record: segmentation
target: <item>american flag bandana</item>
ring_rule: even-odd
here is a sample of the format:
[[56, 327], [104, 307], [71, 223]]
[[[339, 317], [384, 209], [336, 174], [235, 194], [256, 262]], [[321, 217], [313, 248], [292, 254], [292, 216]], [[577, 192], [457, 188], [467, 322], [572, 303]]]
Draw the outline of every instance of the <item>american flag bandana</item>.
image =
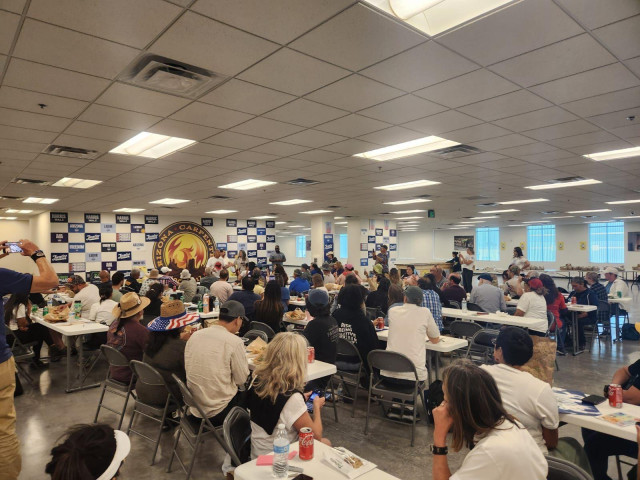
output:
[[183, 313], [169, 317], [165, 317], [161, 316], [156, 318], [149, 323], [147, 327], [149, 331], [167, 331], [183, 327], [199, 321], [199, 317], [198, 313], [186, 313], [186, 311]]

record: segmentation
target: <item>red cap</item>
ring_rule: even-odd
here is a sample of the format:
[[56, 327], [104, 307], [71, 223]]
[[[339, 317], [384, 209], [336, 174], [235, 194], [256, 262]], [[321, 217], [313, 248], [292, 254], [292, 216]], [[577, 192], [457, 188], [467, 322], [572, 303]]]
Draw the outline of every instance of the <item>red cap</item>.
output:
[[532, 290], [536, 290], [542, 288], [543, 288], [543, 284], [540, 279], [536, 278], [532, 278], [527, 282], [529, 286]]

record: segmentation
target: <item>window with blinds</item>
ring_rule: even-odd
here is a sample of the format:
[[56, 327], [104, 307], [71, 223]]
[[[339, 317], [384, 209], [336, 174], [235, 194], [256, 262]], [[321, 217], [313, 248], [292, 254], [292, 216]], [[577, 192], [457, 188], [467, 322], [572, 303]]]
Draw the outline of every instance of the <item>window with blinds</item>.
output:
[[306, 258], [306, 236], [302, 235], [304, 236], [296, 236], [296, 257], [299, 258]]
[[341, 258], [346, 261], [348, 257], [348, 238], [347, 234], [340, 234], [339, 237], [339, 252], [340, 258]]
[[476, 228], [476, 258], [480, 261], [500, 261], [500, 249], [499, 228]]
[[588, 236], [589, 246], [589, 261], [595, 263], [624, 264], [624, 222], [609, 222], [607, 223], [590, 223]]
[[530, 262], [556, 262], [556, 229], [555, 225], [532, 225], [527, 227], [527, 257]]

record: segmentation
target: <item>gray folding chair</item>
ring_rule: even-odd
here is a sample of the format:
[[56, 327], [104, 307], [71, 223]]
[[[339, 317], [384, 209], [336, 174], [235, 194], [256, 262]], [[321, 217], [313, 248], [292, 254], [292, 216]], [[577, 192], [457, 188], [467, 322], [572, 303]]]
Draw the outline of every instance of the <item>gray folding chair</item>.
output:
[[24, 366], [31, 364], [35, 357], [34, 348], [37, 342], [22, 343], [9, 327], [5, 325], [5, 339], [13, 338], [9, 345], [14, 358], [18, 374], [25, 378], [35, 389], [36, 383], [33, 377], [29, 374], [28, 369]]
[[469, 340], [469, 345], [464, 350], [464, 354], [462, 355], [462, 349], [459, 349], [452, 352], [452, 356], [459, 357], [467, 357], [471, 346], [471, 338], [479, 331], [483, 330], [482, 326], [472, 321], [458, 320], [454, 320], [449, 326], [450, 333], [453, 337], [466, 339]]
[[548, 464], [548, 473], [547, 480], [593, 480], [593, 477], [588, 473], [578, 466], [566, 460], [551, 456], [544, 456]]
[[[336, 346], [337, 353], [336, 364], [341, 361], [341, 357], [358, 358], [358, 363], [349, 364], [349, 369], [341, 368], [337, 368], [337, 372], [331, 377], [332, 389], [335, 391], [334, 379], [339, 381], [342, 386], [342, 392], [338, 396], [352, 400], [353, 406], [351, 416], [354, 417], [360, 383], [363, 373], [363, 361], [358, 350], [354, 344], [343, 338], [338, 338]], [[353, 395], [345, 394], [348, 386], [355, 387], [355, 391]], [[337, 412], [334, 411], [336, 422], [338, 421], [337, 416]], [[334, 409], [336, 403], [334, 400]]]
[[476, 304], [471, 302], [467, 302], [467, 310], [469, 311], [484, 312], [485, 310], [480, 307], [480, 306]]
[[460, 310], [461, 308], [461, 303], [454, 300], [448, 300], [448, 307], [450, 308], [454, 308]]
[[[206, 416], [202, 408], [193, 396], [191, 392], [182, 380], [173, 373], [172, 377], [177, 384], [183, 396], [184, 405], [180, 410], [180, 416], [179, 429], [175, 435], [175, 439], [168, 467], [167, 472], [171, 471], [172, 464], [175, 457], [186, 475], [186, 480], [190, 478], [197, 455], [198, 449], [205, 438], [212, 435], [230, 456], [232, 451], [221, 436], [220, 433], [224, 427], [215, 427]], [[177, 452], [177, 447], [181, 436], [185, 437], [193, 452], [192, 457], [187, 467]], [[193, 408], [197, 410], [200, 418], [192, 417], [189, 416], [189, 408]]]
[[243, 336], [243, 338], [248, 339], [249, 343], [255, 339], [256, 338], [260, 338], [266, 342], [270, 341], [269, 340], [267, 333], [261, 330], [254, 329], [246, 332]]
[[499, 333], [498, 330], [483, 329], [483, 330], [477, 332], [471, 339], [469, 348], [467, 353], [467, 357], [477, 364], [493, 364], [493, 353], [495, 346], [495, 341]]
[[[170, 416], [171, 409], [177, 409], [180, 407], [179, 403], [172, 394], [163, 376], [154, 368], [148, 364], [135, 360], [131, 360], [130, 366], [134, 374], [137, 379], [136, 386], [143, 384], [153, 387], [159, 387], [165, 389], [167, 395], [163, 407], [142, 402], [139, 397], [135, 398], [134, 406], [126, 433], [128, 435], [134, 433], [151, 442], [155, 445], [151, 461], [151, 465], [155, 464], [155, 459], [159, 446], [163, 426], [166, 421], [174, 421]], [[157, 434], [155, 439], [148, 436], [132, 428], [133, 423], [136, 415], [141, 415], [155, 422], [159, 423]]]
[[[556, 344], [556, 350], [557, 348], [559, 328], [558, 329], [555, 317], [552, 312], [548, 311], [547, 312], [548, 328], [545, 336], [549, 338], [553, 329], [553, 338]], [[555, 363], [556, 370], [559, 371], [559, 365], [556, 358], [554, 361]]]
[[223, 424], [223, 431], [224, 439], [231, 451], [230, 454], [232, 464], [237, 467], [244, 463], [250, 461], [251, 451], [251, 436], [250, 415], [243, 407], [235, 406], [226, 417]]
[[262, 322], [258, 321], [254, 321], [250, 322], [250, 329], [253, 330], [260, 330], [266, 333], [268, 338], [268, 341], [271, 341], [276, 334], [272, 328], [268, 325]]
[[[411, 444], [414, 445], [415, 433], [415, 427], [417, 420], [418, 396], [423, 399], [424, 383], [418, 379], [416, 368], [410, 359], [401, 353], [383, 350], [371, 350], [368, 355], [368, 363], [371, 370], [369, 385], [368, 400], [364, 434], [368, 434], [370, 408], [372, 397], [376, 395], [376, 399], [381, 405], [388, 404], [401, 404], [400, 420], [403, 416], [407, 406], [413, 406]], [[403, 373], [412, 375], [415, 379], [411, 387], [396, 386], [385, 383], [385, 379], [375, 372], [383, 369], [397, 374]], [[395, 423], [404, 423], [390, 418], [385, 418]], [[426, 417], [426, 407], [423, 402], [423, 409]]]
[[[98, 418], [101, 408], [103, 408], [119, 415], [120, 417], [117, 429], [120, 430], [123, 422], [129, 398], [132, 394], [132, 388], [134, 381], [133, 373], [131, 380], [128, 384], [111, 378], [111, 367], [123, 367], [130, 368], [129, 361], [121, 352], [110, 346], [106, 345], [101, 345], [100, 350], [105, 357], [109, 365], [106, 377], [101, 386], [101, 392], [96, 413], [94, 419], [93, 423], [97, 423]], [[124, 403], [121, 411], [113, 409], [103, 403], [104, 397], [107, 392], [124, 398]]]

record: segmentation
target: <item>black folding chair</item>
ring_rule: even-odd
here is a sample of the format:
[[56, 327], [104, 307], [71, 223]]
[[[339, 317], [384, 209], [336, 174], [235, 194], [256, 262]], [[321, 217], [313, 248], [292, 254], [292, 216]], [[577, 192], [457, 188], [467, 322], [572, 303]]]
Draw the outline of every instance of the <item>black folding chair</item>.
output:
[[476, 304], [471, 302], [467, 302], [467, 310], [469, 311], [484, 312], [485, 310], [480, 307], [480, 306]]
[[226, 417], [223, 424], [223, 431], [224, 439], [231, 451], [230, 455], [233, 466], [237, 467], [244, 463], [250, 461], [251, 451], [251, 436], [250, 415], [243, 407], [235, 406]]
[[34, 363], [35, 353], [34, 349], [37, 343], [37, 342], [22, 343], [19, 339], [9, 327], [5, 324], [5, 336], [12, 352], [16, 366], [17, 371], [19, 375], [24, 377], [35, 389], [36, 383], [33, 377], [29, 374], [28, 369], [24, 366]]
[[[351, 416], [354, 417], [360, 383], [364, 370], [363, 365], [363, 361], [358, 350], [354, 344], [343, 338], [338, 338], [336, 346], [337, 354], [336, 363], [342, 360], [340, 358], [357, 358], [358, 362], [349, 365], [349, 369], [337, 368], [337, 372], [331, 377], [332, 389], [335, 391], [334, 379], [340, 380], [342, 387], [342, 392], [338, 396], [352, 400], [353, 406]], [[347, 390], [347, 386], [356, 387], [353, 396], [343, 393]], [[336, 422], [338, 421], [337, 414], [335, 410], [336, 403], [334, 398], [334, 411]]]
[[[132, 394], [132, 388], [134, 381], [133, 371], [129, 384], [115, 380], [111, 376], [111, 367], [125, 367], [130, 369], [129, 360], [121, 352], [110, 346], [106, 345], [102, 345], [100, 349], [107, 361], [109, 366], [105, 380], [101, 383], [101, 392], [96, 413], [94, 418], [93, 423], [97, 423], [98, 418], [101, 408], [103, 408], [119, 415], [120, 417], [117, 429], [120, 430], [123, 422], [129, 398]], [[116, 410], [108, 406], [103, 403], [104, 397], [107, 392], [124, 398], [124, 403], [121, 411]]]
[[276, 334], [272, 328], [268, 325], [262, 322], [256, 321], [252, 321], [249, 326], [251, 330], [258, 330], [262, 331], [266, 333], [268, 338], [268, 341], [271, 341]]
[[498, 330], [483, 329], [483, 330], [477, 332], [471, 339], [467, 357], [468, 356], [474, 363], [481, 364], [493, 364], [493, 353], [495, 345], [495, 341], [499, 333]]
[[256, 338], [260, 338], [266, 342], [270, 341], [269, 340], [267, 333], [261, 330], [254, 329], [246, 332], [243, 336], [243, 338], [248, 340], [248, 344]]
[[448, 307], [450, 308], [454, 308], [459, 310], [461, 309], [461, 305], [460, 302], [453, 300], [448, 300]]
[[[131, 360], [130, 366], [137, 380], [136, 385], [144, 384], [150, 387], [159, 387], [164, 389], [167, 395], [165, 403], [163, 407], [156, 405], [142, 402], [138, 395], [135, 399], [134, 407], [132, 412], [127, 430], [127, 435], [134, 433], [151, 442], [155, 445], [151, 461], [152, 466], [155, 462], [155, 458], [157, 454], [162, 433], [162, 428], [166, 421], [174, 421], [170, 416], [171, 409], [178, 409], [180, 406], [178, 400], [174, 398], [163, 376], [154, 368], [150, 365], [136, 360]], [[141, 415], [155, 422], [159, 423], [157, 434], [155, 439], [148, 436], [132, 428], [133, 423], [136, 415]]]
[[[368, 399], [364, 433], [368, 435], [370, 408], [372, 397], [376, 395], [376, 399], [381, 405], [388, 404], [400, 404], [401, 408], [400, 419], [404, 416], [405, 408], [410, 405], [413, 409], [412, 422], [411, 447], [414, 445], [415, 433], [415, 427], [417, 420], [418, 394], [423, 399], [424, 383], [418, 379], [416, 368], [410, 359], [401, 353], [383, 350], [371, 350], [368, 355], [368, 363], [371, 370], [369, 385]], [[397, 374], [404, 373], [414, 376], [413, 386], [409, 387], [398, 386], [385, 383], [385, 379], [375, 372], [382, 369]], [[397, 423], [404, 423], [388, 417], [387, 420]], [[423, 402], [423, 409], [426, 416], [426, 407]]]

